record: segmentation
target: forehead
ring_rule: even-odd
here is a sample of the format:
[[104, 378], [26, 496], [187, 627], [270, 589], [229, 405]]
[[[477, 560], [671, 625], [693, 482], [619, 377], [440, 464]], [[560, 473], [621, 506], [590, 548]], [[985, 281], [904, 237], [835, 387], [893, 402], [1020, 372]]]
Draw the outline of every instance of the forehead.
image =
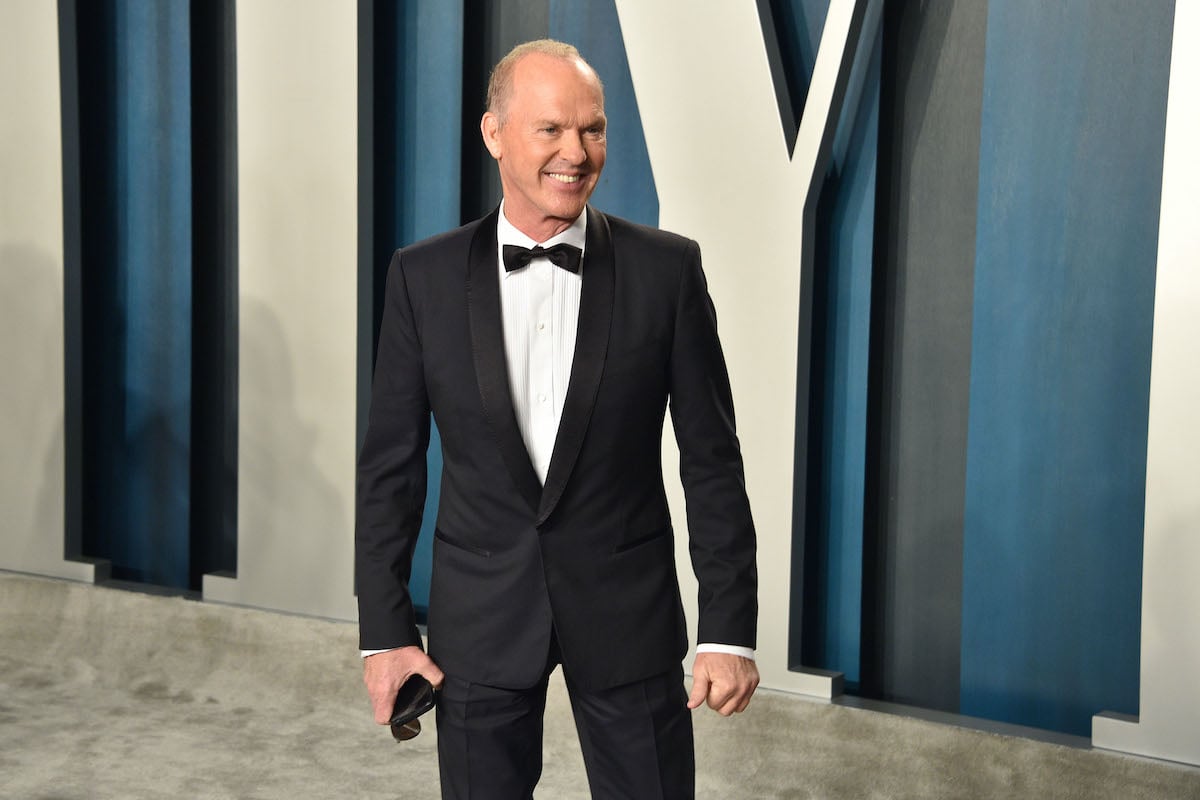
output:
[[564, 59], [540, 53], [532, 53], [520, 59], [514, 67], [510, 110], [531, 114], [567, 111], [574, 113], [592, 113], [603, 117], [603, 95], [597, 75], [583, 62], [576, 59]]

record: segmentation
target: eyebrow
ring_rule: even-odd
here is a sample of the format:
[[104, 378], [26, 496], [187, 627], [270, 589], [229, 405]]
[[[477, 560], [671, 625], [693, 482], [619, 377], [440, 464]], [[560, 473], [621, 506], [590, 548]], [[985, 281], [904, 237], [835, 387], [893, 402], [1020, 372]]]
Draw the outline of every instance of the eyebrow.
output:
[[[541, 117], [533, 119], [531, 124], [535, 127], [543, 127], [547, 126], [562, 127], [574, 127], [560, 118]], [[601, 114], [586, 120], [577, 122], [575, 126], [583, 129], [595, 127], [607, 127], [607, 120], [605, 115]]]

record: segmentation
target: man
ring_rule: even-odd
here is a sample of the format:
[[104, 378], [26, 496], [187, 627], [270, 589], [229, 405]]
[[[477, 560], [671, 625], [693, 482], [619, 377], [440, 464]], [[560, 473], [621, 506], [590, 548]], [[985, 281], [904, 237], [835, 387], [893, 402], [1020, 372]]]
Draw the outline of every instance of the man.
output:
[[[596, 73], [571, 46], [545, 39], [516, 47], [494, 70], [480, 132], [499, 167], [504, 197], [500, 209], [479, 221], [398, 251], [390, 267], [368, 430], [360, 458], [356, 553], [364, 674], [377, 722], [386, 723], [399, 686], [414, 673], [441, 687], [436, 714], [443, 797], [530, 798], [541, 772], [542, 720], [548, 674], [562, 664], [594, 798], [692, 797], [695, 776], [690, 709], [705, 703], [725, 716], [744, 709], [759, 680], [753, 660], [756, 618], [755, 543], [725, 366], [695, 242], [601, 214], [587, 205], [606, 158], [603, 88]], [[699, 632], [691, 697], [684, 688], [681, 660], [688, 649], [660, 458], [662, 428], [668, 402], [680, 453], [692, 562], [699, 581]], [[430, 411], [439, 425], [444, 466], [435, 540], [428, 625], [429, 656], [422, 651], [407, 584], [424, 499]]]

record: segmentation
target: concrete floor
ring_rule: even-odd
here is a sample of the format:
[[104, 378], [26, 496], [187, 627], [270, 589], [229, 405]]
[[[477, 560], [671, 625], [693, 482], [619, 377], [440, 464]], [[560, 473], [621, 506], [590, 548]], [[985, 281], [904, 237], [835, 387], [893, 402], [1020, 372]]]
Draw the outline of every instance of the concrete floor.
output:
[[[80, 800], [98, 798], [438, 798], [433, 720], [419, 738], [399, 745], [369, 718], [352, 625], [35, 578], [0, 572], [0, 798], [19, 800]], [[745, 715], [727, 720], [705, 710], [695, 712], [699, 798], [975, 798], [1200, 799], [1200, 769], [978, 731], [762, 691]], [[589, 797], [564, 687], [554, 679], [547, 710], [544, 777], [537, 796], [559, 800]]]

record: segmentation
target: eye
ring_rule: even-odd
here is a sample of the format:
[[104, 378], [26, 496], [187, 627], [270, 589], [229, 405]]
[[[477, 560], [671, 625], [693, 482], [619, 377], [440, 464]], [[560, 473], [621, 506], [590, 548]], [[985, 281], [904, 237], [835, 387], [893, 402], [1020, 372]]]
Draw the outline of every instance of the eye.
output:
[[559, 130], [558, 126], [551, 125], [542, 126], [539, 130], [539, 132], [547, 134], [556, 134]]

